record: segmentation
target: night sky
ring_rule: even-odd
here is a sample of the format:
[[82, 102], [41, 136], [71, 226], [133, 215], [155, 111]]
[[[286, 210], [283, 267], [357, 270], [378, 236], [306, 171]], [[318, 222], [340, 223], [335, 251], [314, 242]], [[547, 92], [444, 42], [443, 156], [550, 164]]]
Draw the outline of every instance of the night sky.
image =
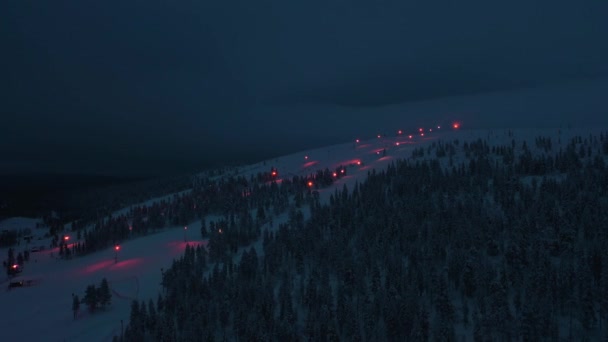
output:
[[[21, 172], [61, 172], [111, 174], [165, 174], [186, 172], [221, 162], [252, 161], [331, 143], [342, 142], [371, 127], [373, 110], [463, 96], [604, 77], [608, 74], [608, 2], [599, 0], [423, 1], [395, 0], [325, 0], [289, 1], [282, 0], [170, 1], [151, 0], [125, 1], [24, 1], [5, 1], [0, 7], [1, 68], [0, 173]], [[401, 122], [420, 121], [419, 113], [400, 113]], [[480, 114], [476, 126], [492, 121], [492, 114]], [[428, 118], [444, 118], [445, 113], [427, 113]]]

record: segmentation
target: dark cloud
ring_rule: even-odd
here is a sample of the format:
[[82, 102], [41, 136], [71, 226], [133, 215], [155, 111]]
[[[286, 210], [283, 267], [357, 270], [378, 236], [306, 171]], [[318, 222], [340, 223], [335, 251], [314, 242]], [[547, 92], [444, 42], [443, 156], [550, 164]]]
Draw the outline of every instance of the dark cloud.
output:
[[[107, 1], [96, 3], [61, 0], [44, 2], [11, 2], [3, 5], [2, 35], [3, 47], [3, 105], [0, 120], [0, 146], [4, 171], [37, 169], [105, 173], [168, 173], [194, 169], [218, 162], [249, 161], [331, 142], [368, 127], [364, 109], [566, 81], [574, 78], [605, 76], [608, 71], [607, 21], [608, 3], [600, 1], [516, 0], [500, 4], [486, 1], [415, 1], [312, 0], [304, 2], [270, 0], [250, 1]], [[349, 128], [322, 129], [323, 123], [338, 123], [349, 121]], [[420, 114], [412, 113], [410, 119], [418, 121]]]

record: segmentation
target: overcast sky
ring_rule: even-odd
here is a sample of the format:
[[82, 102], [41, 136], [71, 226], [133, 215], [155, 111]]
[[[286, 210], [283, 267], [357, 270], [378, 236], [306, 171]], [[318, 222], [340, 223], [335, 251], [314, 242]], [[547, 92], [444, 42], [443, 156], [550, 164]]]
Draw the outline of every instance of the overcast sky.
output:
[[[62, 171], [110, 174], [143, 173], [155, 174], [188, 171], [216, 162], [250, 161], [351, 138], [350, 134], [369, 128], [370, 113], [400, 104], [417, 104], [461, 95], [465, 96], [605, 76], [608, 72], [608, 2], [600, 0], [513, 0], [509, 1], [375, 0], [286, 0], [80, 1], [55, 0], [51, 1], [5, 1], [0, 7], [1, 60], [0, 172]], [[398, 118], [405, 123], [422, 119], [413, 112]], [[443, 117], [445, 113], [427, 113], [428, 117]], [[491, 122], [493, 117], [483, 117], [477, 122]]]

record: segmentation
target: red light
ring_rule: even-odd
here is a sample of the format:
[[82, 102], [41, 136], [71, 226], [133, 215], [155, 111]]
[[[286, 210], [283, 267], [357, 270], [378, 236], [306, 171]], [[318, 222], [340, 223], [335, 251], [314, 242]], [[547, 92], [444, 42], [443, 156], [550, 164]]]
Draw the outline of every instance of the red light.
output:
[[313, 182], [311, 181], [310, 181], [307, 183], [308, 187], [312, 187], [313, 186]]
[[381, 135], [377, 135], [377, 138], [381, 138]]
[[221, 227], [218, 231], [218, 233], [222, 234], [222, 230]]
[[432, 129], [429, 129], [429, 132], [432, 132]]
[[439, 126], [437, 126], [437, 129], [441, 129], [441, 127]]
[[458, 129], [460, 126], [460, 124], [458, 123], [454, 123], [453, 126], [454, 129]]
[[184, 230], [187, 230], [188, 229], [186, 225], [184, 228]]
[[398, 134], [401, 135], [402, 133], [401, 129], [400, 131], [399, 129]]
[[120, 250], [120, 246], [118, 245], [116, 245], [115, 248], [116, 251], [119, 251]]
[[307, 154], [304, 158], [306, 161], [308, 158]]
[[401, 144], [398, 142], [396, 142], [395, 145], [398, 146]]
[[419, 128], [419, 132], [422, 132], [423, 130], [423, 128]]
[[341, 169], [341, 173], [344, 173], [346, 171], [343, 169]]
[[333, 172], [333, 177], [337, 177], [337, 173], [335, 172]]
[[355, 142], [358, 143], [361, 141], [358, 139], [356, 139]]
[[19, 265], [16, 264], [12, 265], [12, 267], [13, 269], [17, 269], [19, 267], [17, 266]]
[[408, 136], [410, 140], [411, 139], [414, 137], [411, 135]]
[[357, 161], [357, 165], [361, 165], [361, 161]]
[[424, 133], [419, 134], [422, 136], [424, 136]]
[[277, 175], [277, 172], [276, 171], [272, 171], [271, 174], [273, 177]]
[[66, 241], [70, 239], [70, 237], [68, 236], [64, 236], [64, 240]]

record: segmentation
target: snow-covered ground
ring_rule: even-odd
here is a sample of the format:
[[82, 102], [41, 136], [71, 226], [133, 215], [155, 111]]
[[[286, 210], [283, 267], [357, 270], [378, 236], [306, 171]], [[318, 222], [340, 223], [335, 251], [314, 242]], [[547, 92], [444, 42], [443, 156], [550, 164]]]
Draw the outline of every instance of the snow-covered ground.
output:
[[[23, 272], [16, 280], [35, 280], [32, 286], [8, 290], [8, 278], [3, 274], [1, 280], [0, 302], [4, 308], [0, 322], [2, 341], [25, 340], [70, 341], [108, 341], [120, 333], [121, 321], [128, 322], [131, 299], [147, 300], [151, 298], [155, 299], [160, 289], [161, 268], [168, 268], [174, 258], [180, 256], [186, 245], [184, 231], [181, 227], [124, 242], [118, 252], [118, 262], [114, 262], [116, 253], [113, 249], [69, 260], [57, 259], [58, 249], [32, 253], [30, 262], [26, 264]], [[464, 133], [459, 131], [447, 131], [428, 134], [424, 137], [417, 135], [409, 139], [407, 135], [377, 138], [372, 140], [347, 143], [290, 155], [242, 168], [242, 174], [247, 176], [269, 170], [271, 165], [277, 167], [282, 177], [311, 174], [327, 167], [332, 170], [340, 165], [349, 166], [347, 175], [336, 182], [332, 187], [320, 190], [321, 199], [326, 198], [337, 188], [341, 189], [344, 184], [351, 185], [355, 182], [364, 180], [369, 170], [384, 168], [392, 159], [409, 157], [415, 147], [424, 146], [438, 139], [454, 139]], [[98, 285], [104, 276], [109, 282], [113, 295], [111, 308], [91, 315], [82, 305], [78, 318], [74, 321], [71, 309], [73, 293], [83, 298], [85, 287], [91, 284]], [[189, 225], [187, 239], [191, 244], [206, 243], [200, 239], [200, 221]], [[21, 218], [0, 222], [0, 226], [22, 227], [32, 225], [32, 220]], [[388, 150], [385, 157], [376, 153], [383, 149]], [[26, 244], [20, 243], [15, 252], [23, 250]], [[7, 250], [2, 249], [0, 253], [6, 256]], [[43, 241], [47, 246], [51, 241]]]
[[[108, 341], [121, 330], [121, 321], [128, 322], [131, 299], [147, 300], [155, 299], [160, 289], [161, 268], [169, 268], [172, 260], [180, 255], [186, 247], [184, 229], [170, 229], [153, 235], [123, 242], [115, 263], [116, 252], [112, 249], [67, 261], [57, 259], [57, 249], [33, 253], [29, 262], [19, 279], [34, 280], [34, 286], [8, 290], [8, 279], [3, 274], [0, 301], [4, 308], [0, 321], [2, 340], [7, 341], [25, 340], [66, 341]], [[598, 133], [606, 129], [555, 129], [515, 130], [510, 137], [508, 130], [460, 130], [446, 129], [425, 133], [424, 138], [418, 134], [409, 139], [409, 133], [357, 142], [352, 142], [285, 156], [244, 168], [243, 175], [255, 174], [275, 166], [283, 177], [313, 173], [326, 167], [332, 170], [340, 165], [348, 166], [347, 176], [339, 179], [332, 187], [320, 190], [321, 200], [326, 200], [330, 194], [344, 185], [351, 186], [356, 182], [362, 182], [371, 169], [381, 170], [396, 158], [409, 158], [414, 148], [426, 147], [434, 141], [441, 141], [489, 139], [494, 145], [509, 144], [512, 140], [533, 142], [536, 136], [553, 136], [555, 142], [561, 131], [563, 145], [569, 141], [569, 137], [581, 134], [584, 138], [590, 133]], [[72, 294], [77, 294], [81, 299], [88, 284], [98, 285], [104, 276], [109, 282], [113, 295], [111, 308], [91, 315], [83, 306], [78, 317], [75, 321], [71, 312]], [[17, 218], [0, 222], [0, 227], [29, 227], [36, 222], [30, 219]], [[189, 225], [187, 240], [192, 244], [206, 243], [200, 239], [200, 222]], [[23, 243], [17, 248], [18, 252], [24, 247]], [[386, 148], [386, 156], [381, 152]], [[6, 255], [6, 248], [1, 251]]]
[[[169, 268], [172, 260], [180, 255], [186, 247], [184, 229], [180, 227], [124, 242], [117, 254], [113, 249], [66, 261], [57, 259], [57, 249], [33, 253], [19, 279], [36, 280], [32, 286], [8, 290], [8, 280], [3, 273], [0, 277], [0, 301], [2, 308], [0, 319], [0, 341], [111, 341], [113, 335], [120, 335], [121, 321], [128, 322], [131, 299], [155, 300], [160, 288], [161, 268]], [[575, 129], [563, 127], [508, 130], [504, 129], [467, 130], [464, 121], [462, 128], [443, 127], [439, 129], [435, 126], [424, 127], [424, 137], [414, 127], [395, 127], [392, 134], [356, 142], [354, 136], [351, 142], [297, 153], [239, 168], [239, 175], [248, 176], [269, 171], [271, 167], [276, 167], [280, 177], [313, 174], [318, 170], [328, 168], [333, 171], [339, 165], [347, 166], [347, 175], [335, 182], [333, 186], [325, 189], [319, 189], [321, 199], [325, 200], [337, 189], [364, 181], [369, 171], [385, 168], [391, 161], [400, 158], [409, 158], [415, 148], [426, 147], [437, 141], [453, 142], [456, 138], [461, 142], [481, 139], [489, 141], [491, 145], [510, 145], [513, 139], [519, 143], [524, 140], [533, 145], [536, 136], [553, 137], [553, 151], [557, 151], [568, 143], [571, 137], [580, 135], [584, 138], [607, 131], [605, 127]], [[76, 320], [72, 316], [72, 294], [83, 297], [86, 286], [92, 284], [98, 285], [103, 277], [109, 281], [113, 296], [111, 306], [104, 311], [89, 315], [83, 304]], [[35, 228], [35, 221], [22, 217], [0, 222], [0, 229]], [[187, 239], [191, 244], [206, 243], [200, 239], [200, 221], [189, 225]], [[6, 248], [0, 250], [1, 259], [5, 259], [7, 252]], [[26, 245], [22, 242], [15, 252], [22, 251]], [[44, 232], [40, 230], [35, 233], [35, 239]], [[40, 242], [49, 245], [50, 240]], [[369, 132], [373, 136], [379, 132]], [[402, 134], [396, 134], [402, 128]]]

